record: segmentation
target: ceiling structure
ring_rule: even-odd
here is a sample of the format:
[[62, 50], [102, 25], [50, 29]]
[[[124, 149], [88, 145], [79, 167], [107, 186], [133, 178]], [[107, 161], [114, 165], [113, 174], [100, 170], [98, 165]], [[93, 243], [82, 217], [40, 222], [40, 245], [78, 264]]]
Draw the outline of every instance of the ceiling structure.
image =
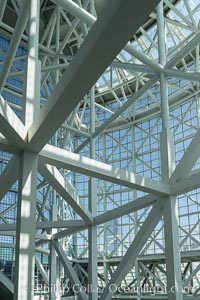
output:
[[14, 300], [37, 299], [41, 294], [44, 299], [87, 299], [91, 300], [126, 299], [167, 299], [171, 300], [198, 299], [200, 292], [200, 228], [199, 224], [200, 204], [199, 176], [200, 130], [199, 74], [200, 4], [198, 0], [163, 1], [103, 0], [32, 0], [28, 1], [0, 0], [0, 138], [1, 162], [0, 191], [0, 256], [1, 270], [6, 275], [6, 266], [9, 265], [9, 283], [1, 273], [0, 280], [4, 287], [9, 286], [9, 293], [14, 290]]

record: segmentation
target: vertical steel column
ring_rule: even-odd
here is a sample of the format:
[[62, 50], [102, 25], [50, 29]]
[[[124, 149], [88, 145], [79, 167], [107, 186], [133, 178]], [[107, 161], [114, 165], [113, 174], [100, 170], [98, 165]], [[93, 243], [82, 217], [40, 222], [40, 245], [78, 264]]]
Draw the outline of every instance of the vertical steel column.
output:
[[164, 207], [164, 219], [165, 241], [165, 252], [166, 260], [167, 282], [167, 290], [168, 300], [183, 300], [183, 295], [181, 291], [182, 284], [181, 269], [180, 253], [179, 244], [179, 238], [178, 215], [177, 202], [175, 196], [170, 196], [169, 199], [164, 199], [165, 202]]
[[22, 119], [27, 129], [31, 126], [40, 109], [40, 84], [41, 64], [38, 58], [39, 34], [39, 13], [40, 5], [38, 0], [34, 1], [30, 1], [29, 28], [28, 51], [27, 65], [25, 77], [24, 97], [22, 115]]
[[[56, 53], [59, 54], [60, 42], [60, 7], [61, 6], [57, 5], [56, 10]], [[60, 71], [58, 70], [56, 70], [56, 84], [58, 83], [59, 79], [59, 75]], [[59, 58], [56, 59], [56, 63], [58, 66], [59, 62]]]
[[[50, 300], [60, 299], [61, 298], [60, 291], [60, 284], [61, 286], [60, 277], [60, 273], [61, 263], [60, 263], [58, 258], [54, 247], [53, 246], [52, 242], [51, 241], [50, 248], [50, 287], [49, 292], [50, 292], [49, 296]], [[55, 22], [56, 42], [56, 52], [57, 54], [59, 50], [60, 38], [60, 7], [58, 4], [55, 9], [55, 19], [54, 24]], [[57, 220], [58, 210], [58, 205], [56, 199], [56, 193], [57, 192], [52, 189], [52, 200], [53, 204], [52, 209], [52, 219], [53, 221]], [[55, 85], [58, 83], [59, 79], [59, 70], [55, 70]], [[57, 131], [54, 136], [54, 145], [57, 146]], [[56, 233], [58, 229], [52, 229], [52, 234]], [[52, 26], [51, 29], [51, 35], [53, 34], [54, 26]], [[59, 64], [59, 58], [56, 58], [56, 63]]]
[[[196, 49], [195, 65], [196, 72], [199, 72], [199, 64], [200, 54], [199, 56], [200, 46], [198, 45], [197, 44]], [[198, 128], [200, 128], [200, 99], [199, 94], [196, 95], [197, 107], [197, 114]], [[200, 84], [198, 83], [196, 83], [196, 89], [199, 90]]]
[[[178, 220], [177, 205], [177, 201], [175, 196], [172, 195], [163, 200], [164, 206], [164, 221], [165, 243], [166, 266], [167, 272], [167, 292], [168, 300], [182, 300], [183, 296], [180, 290], [182, 284], [181, 271], [181, 265], [179, 247], [179, 229]], [[162, 123], [163, 129], [160, 137], [161, 141], [161, 168], [162, 180], [167, 183], [168, 183], [174, 168], [174, 163], [173, 134], [170, 129], [169, 118], [168, 91], [167, 81], [164, 74], [161, 72], [160, 79], [161, 107], [162, 111]], [[163, 1], [161, 1], [157, 8], [158, 39], [159, 59], [160, 64], [164, 67], [166, 63], [166, 51], [165, 30], [163, 10]]]
[[32, 300], [34, 293], [34, 286], [35, 246], [35, 229], [36, 207], [36, 198], [37, 190], [36, 186], [37, 178], [37, 155], [28, 152], [24, 152], [20, 157], [19, 187], [18, 197], [17, 218], [16, 243], [16, 253], [15, 272], [14, 295], [14, 300]]
[[[103, 251], [103, 263], [104, 273], [105, 287], [108, 283], [109, 279], [108, 265], [107, 260], [107, 253], [108, 249], [107, 240], [107, 227], [106, 223], [103, 224], [104, 230], [103, 229], [104, 241], [104, 249], [102, 249]], [[103, 162], [106, 163], [106, 133], [103, 133], [102, 136], [102, 140], [103, 158]], [[103, 190], [104, 191], [103, 196], [103, 211], [106, 212], [107, 210], [106, 192], [106, 185], [107, 185], [106, 181], [104, 181]]]
[[[158, 43], [159, 63], [164, 67], [166, 64], [166, 44], [165, 29], [163, 13], [163, 1], [161, 1], [157, 8], [157, 16], [158, 36]], [[168, 96], [167, 83], [166, 78], [163, 72], [161, 72], [160, 77], [160, 88], [161, 100], [162, 120], [162, 124], [163, 130], [169, 128], [169, 111]]]
[[[59, 5], [57, 5], [56, 10], [56, 53], [59, 54], [60, 42], [60, 16], [61, 9]], [[57, 275], [57, 285], [61, 286], [62, 280], [63, 277], [64, 279], [64, 268], [62, 263], [58, 260], [57, 261], [58, 272]], [[59, 198], [59, 208], [60, 216], [63, 220], [64, 205], [63, 198], [62, 200], [60, 196]], [[55, 79], [56, 77], [56, 85], [59, 81], [60, 72], [58, 68], [58, 70], [56, 70]], [[59, 135], [58, 137], [59, 133], [57, 131], [55, 134], [55, 146], [57, 146]], [[65, 243], [64, 239], [60, 241], [63, 248], [64, 248], [64, 243]], [[55, 299], [60, 299], [61, 297], [61, 292], [60, 295], [57, 295], [58, 298]], [[59, 64], [59, 56], [56, 61], [57, 64]]]
[[141, 283], [140, 272], [139, 263], [138, 259], [136, 259], [135, 264], [135, 276], [137, 280], [136, 286], [137, 290], [137, 300], [141, 300], [141, 290], [140, 292], [141, 287]]
[[[136, 281], [137, 293], [137, 300], [139, 300], [141, 299], [140, 286], [141, 282], [140, 277], [140, 272], [138, 259], [136, 259], [135, 262], [135, 275], [137, 282]], [[135, 135], [135, 127], [133, 123], [132, 128], [132, 145], [133, 149], [132, 153], [133, 171], [135, 173], [137, 173], [136, 164], [136, 152]], [[138, 232], [138, 211], [135, 211], [134, 214], [134, 236], [135, 234], [135, 237]], [[133, 195], [134, 200], [135, 199], [137, 198], [137, 192], [135, 189], [133, 192], [134, 197]], [[135, 112], [135, 103], [133, 103], [133, 115]]]
[[[60, 282], [59, 284], [59, 279], [57, 267], [58, 267], [57, 260], [57, 255], [54, 247], [53, 246], [52, 241], [50, 244], [50, 255], [49, 259], [50, 263], [49, 284], [49, 299], [52, 300], [59, 299], [59, 294], [58, 296], [59, 289], [58, 289]], [[51, 217], [52, 221], [58, 220], [57, 219], [57, 215], [58, 213], [56, 199], [56, 192], [52, 189], [51, 193], [52, 201], [52, 206]], [[53, 234], [57, 232], [57, 228], [56, 230], [55, 228], [51, 230], [52, 235]]]
[[[15, 273], [14, 296], [14, 300], [32, 300], [34, 296], [34, 281], [35, 259], [35, 234], [36, 210], [37, 188], [37, 175], [38, 155], [30, 152], [25, 151], [20, 156], [19, 188], [18, 196], [17, 219], [16, 242], [16, 262]], [[26, 84], [25, 98], [26, 106], [24, 106], [23, 118], [25, 123], [26, 128], [29, 128], [33, 122], [39, 110], [40, 100], [40, 71], [38, 67], [39, 64], [38, 59], [38, 48], [39, 26], [39, 16], [40, 0], [31, 0], [29, 4], [29, 43], [26, 80], [25, 84]]]
[[[98, 278], [97, 273], [98, 273], [97, 250], [97, 226], [93, 225], [89, 225], [88, 232], [89, 253], [88, 266], [89, 273], [88, 276], [88, 282], [91, 287], [89, 294], [89, 300], [97, 300], [98, 298]], [[96, 179], [91, 177], [90, 179], [89, 186], [89, 208], [93, 217], [95, 217], [97, 213], [97, 184]], [[92, 87], [90, 94], [90, 109], [91, 113], [90, 117], [91, 135], [95, 132], [95, 94], [94, 87]], [[95, 159], [95, 139], [91, 138], [90, 145], [90, 154], [91, 158]]]

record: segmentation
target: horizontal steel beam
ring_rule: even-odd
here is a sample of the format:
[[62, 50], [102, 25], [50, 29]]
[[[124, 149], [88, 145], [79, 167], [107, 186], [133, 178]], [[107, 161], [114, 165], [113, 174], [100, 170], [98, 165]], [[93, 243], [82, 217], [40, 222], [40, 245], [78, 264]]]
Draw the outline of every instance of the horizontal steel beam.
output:
[[169, 186], [163, 182], [159, 182], [155, 181], [125, 170], [116, 168], [110, 165], [85, 157], [79, 155], [50, 145], [46, 145], [40, 153], [40, 159], [43, 163], [55, 166], [58, 168], [63, 168], [67, 169], [89, 176], [108, 181], [134, 189], [149, 193], [155, 195], [160, 196], [164, 196], [170, 194]]
[[[61, 228], [74, 228], [82, 226], [87, 226], [87, 223], [82, 220], [60, 220], [58, 221], [51, 221], [37, 222], [35, 226], [36, 226], [36, 229], [44, 229]], [[0, 233], [3, 231], [15, 231], [16, 229], [16, 224], [12, 224], [8, 223], [10, 224], [0, 224]], [[36, 239], [37, 238], [43, 239], [46, 238], [45, 236], [41, 235], [37, 235]]]

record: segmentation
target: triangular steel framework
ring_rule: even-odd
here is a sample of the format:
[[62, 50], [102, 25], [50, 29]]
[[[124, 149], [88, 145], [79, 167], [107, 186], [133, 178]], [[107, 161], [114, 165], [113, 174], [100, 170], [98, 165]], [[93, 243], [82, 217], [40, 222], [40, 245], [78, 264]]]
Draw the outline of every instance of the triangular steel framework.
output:
[[[0, 99], [0, 147], [3, 162], [8, 154], [7, 165], [0, 175], [0, 196], [1, 202], [17, 181], [15, 189], [18, 200], [0, 212], [0, 235], [16, 237], [16, 242], [7, 246], [15, 250], [14, 300], [32, 300], [37, 294], [38, 286], [34, 285], [35, 267], [41, 279], [40, 292], [46, 293], [47, 286], [49, 299], [59, 299], [63, 296], [78, 295], [78, 299], [101, 300], [120, 298], [181, 300], [199, 297], [199, 263], [200, 259], [199, 212], [199, 161], [200, 151], [199, 134], [200, 107], [199, 98], [199, 36], [200, 5], [194, 0], [187, 1], [151, 0], [109, 0], [101, 7], [101, 1], [43, 0], [4, 1], [0, 2], [0, 29], [12, 32], [6, 54], [1, 48]], [[183, 217], [188, 218], [187, 225], [180, 223], [179, 198], [187, 192], [188, 213]], [[21, 102], [16, 104], [8, 100], [7, 95], [13, 95], [17, 93], [12, 86], [12, 78], [21, 82]], [[15, 28], [7, 24], [11, 10], [17, 14]], [[47, 271], [36, 254], [48, 255]], [[17, 209], [16, 222], [9, 222], [6, 215]], [[24, 56], [18, 57], [17, 50], [22, 45], [26, 50]], [[17, 60], [23, 60], [23, 68], [17, 68]], [[190, 248], [183, 251], [189, 239]], [[7, 248], [0, 241], [0, 248]], [[174, 112], [177, 107], [182, 112]]]

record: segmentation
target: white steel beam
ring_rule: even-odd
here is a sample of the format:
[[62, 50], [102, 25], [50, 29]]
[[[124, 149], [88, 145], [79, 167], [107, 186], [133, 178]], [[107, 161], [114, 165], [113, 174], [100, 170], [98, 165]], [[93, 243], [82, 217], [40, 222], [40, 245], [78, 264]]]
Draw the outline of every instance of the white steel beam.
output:
[[174, 291], [173, 288], [176, 287], [181, 287], [182, 285], [180, 256], [179, 239], [178, 213], [177, 202], [176, 197], [170, 196], [169, 198], [163, 199], [164, 209], [163, 208], [164, 218], [164, 222], [165, 244], [166, 268], [167, 272], [167, 282], [168, 300], [183, 300], [183, 295], [182, 290], [178, 289]]
[[129, 43], [123, 48], [130, 54], [134, 57], [141, 61], [142, 62], [153, 70], [157, 73], [159, 74], [163, 70], [163, 66], [157, 62], [151, 59], [141, 51], [137, 50], [136, 47], [135, 47]]
[[81, 7], [73, 1], [71, 0], [50, 0], [53, 2], [56, 4], [57, 4], [74, 15], [85, 23], [89, 26], [92, 27], [96, 20], [96, 18], [86, 10]]
[[19, 176], [19, 159], [17, 156], [13, 156], [11, 159], [8, 163], [5, 169], [2, 173], [0, 177], [0, 187], [1, 185], [0, 194], [0, 201], [9, 190], [17, 180]]
[[164, 291], [165, 288], [164, 283], [157, 277], [156, 277], [154, 273], [153, 274], [141, 260], [139, 263], [139, 264], [142, 269], [147, 273], [145, 274], [149, 274], [150, 278], [151, 276]]
[[14, 300], [30, 300], [33, 298], [34, 284], [34, 269], [35, 247], [35, 229], [36, 199], [36, 195], [37, 191], [36, 187], [37, 177], [37, 155], [25, 152], [20, 157], [20, 168], [18, 200], [17, 219], [16, 242], [16, 258], [15, 269]]
[[88, 27], [92, 27], [96, 21], [98, 19], [90, 13], [85, 9], [79, 5], [75, 3], [71, 0], [50, 0], [56, 4], [58, 4], [64, 9], [67, 11], [68, 11], [75, 16], [80, 20], [85, 23]]
[[[57, 286], [58, 280], [58, 258], [54, 246], [53, 248], [52, 240], [49, 245], [50, 250], [49, 265], [49, 280], [50, 286]], [[57, 297], [58, 292], [57, 289], [53, 288], [52, 287], [49, 291], [49, 299], [52, 300], [56, 299]]]
[[105, 288], [101, 296], [100, 295], [100, 300], [110, 300], [112, 297], [112, 288], [111, 290], [112, 285], [118, 286], [124, 278], [129, 271], [131, 270], [140, 251], [151, 234], [161, 217], [162, 213], [162, 205], [161, 201], [157, 201], [137, 234], [136, 235], [131, 245], [122, 259], [116, 270], [112, 276], [109, 282]]
[[16, 229], [16, 224], [0, 224], [0, 232], [2, 235], [2, 232], [7, 231], [15, 231]]
[[35, 262], [43, 278], [47, 285], [48, 283], [49, 285], [49, 282], [48, 275], [39, 259], [36, 255], [35, 257]]
[[165, 66], [165, 68], [169, 69], [173, 67], [175, 65], [180, 62], [180, 60], [186, 56], [189, 53], [199, 44], [200, 34], [200, 33], [198, 33], [180, 50], [179, 50]]
[[[51, 286], [56, 286], [60, 284], [59, 281], [59, 268], [60, 270], [59, 257], [58, 259], [54, 246], [53, 248], [52, 239], [49, 245], [50, 252], [49, 263], [49, 282]], [[51, 188], [51, 197], [52, 201], [51, 212], [51, 222], [55, 222], [55, 220], [57, 220], [58, 211], [57, 202], [57, 198], [56, 191]], [[58, 289], [53, 288], [55, 289], [49, 289], [49, 300], [53, 300], [57, 298], [59, 293]], [[51, 233], [52, 235], [57, 232], [57, 230], [52, 228]]]
[[[88, 254], [90, 258], [89, 262], [88, 263], [88, 283], [92, 286], [97, 287], [98, 285], [98, 274], [97, 276], [98, 265], [97, 261], [98, 255], [98, 249], [97, 230], [97, 226], [93, 223], [88, 228]], [[94, 178], [90, 178], [89, 183], [89, 209], [94, 219], [97, 213], [97, 180]], [[90, 125], [90, 133], [92, 134], [95, 130], [95, 91], [93, 86], [90, 92], [90, 108], [91, 112]], [[90, 144], [90, 157], [95, 160], [95, 139], [91, 139]], [[94, 291], [90, 291], [89, 294], [89, 300], [98, 300], [98, 293], [97, 289]]]
[[23, 103], [22, 118], [25, 124], [26, 129], [28, 130], [36, 118], [39, 112], [40, 106], [40, 93], [41, 65], [38, 59], [39, 34], [39, 24], [40, 6], [37, 1], [30, 1], [29, 25], [28, 55], [25, 80], [24, 96]]
[[69, 151], [55, 147], [50, 145], [46, 145], [40, 153], [40, 158], [43, 163], [53, 165], [59, 168], [63, 168], [67, 169], [83, 174], [108, 181], [134, 189], [140, 190], [148, 193], [157, 195], [162, 196], [169, 194], [169, 186], [166, 184], [161, 182], [157, 182], [128, 171], [116, 168], [110, 165], [103, 163], [97, 161], [86, 157], [83, 157], [77, 154], [69, 152]]
[[26, 125], [26, 130], [28, 130], [33, 123], [35, 119], [39, 112], [40, 107], [40, 103], [38, 100], [37, 106], [35, 99], [40, 99], [40, 83], [41, 65], [40, 61], [36, 59], [33, 57], [29, 56], [27, 62], [27, 76], [26, 80], [27, 80], [25, 87], [25, 92], [23, 102], [22, 118]]
[[177, 182], [172, 183], [170, 186], [171, 194], [176, 195], [178, 195], [189, 192], [193, 190], [198, 189], [200, 185], [200, 173], [196, 174], [194, 174], [186, 178], [184, 178]]
[[195, 135], [187, 149], [184, 154], [182, 158], [175, 169], [170, 179], [170, 182], [173, 183], [177, 182], [186, 177], [190, 174], [189, 173], [200, 155], [200, 128]]
[[59, 228], [78, 227], [82, 226], [86, 226], [88, 224], [85, 221], [81, 220], [59, 220], [57, 221], [51, 221], [37, 222], [36, 225], [36, 229], [46, 229]]
[[15, 203], [9, 206], [0, 213], [0, 218], [3, 217], [5, 217], [3, 216], [11, 210], [14, 209], [17, 205], [17, 203]]
[[6, 138], [0, 133], [0, 147], [1, 151], [2, 151], [14, 154], [19, 154], [20, 151], [19, 148], [16, 147], [10, 144]]
[[94, 222], [97, 226], [98, 225], [108, 222], [112, 220], [123, 216], [133, 212], [136, 211], [137, 211], [146, 207], [153, 205], [156, 200], [156, 197], [151, 195], [147, 195], [147, 196], [142, 197], [127, 203], [116, 208], [99, 215], [94, 218]]
[[0, 129], [1, 133], [5, 136], [10, 143], [11, 144], [19, 148], [23, 148], [25, 145], [25, 141], [27, 133], [27, 132], [23, 124], [14, 112], [3, 98], [4, 97], [0, 96]]
[[[97, 251], [98, 246], [97, 233], [97, 228], [96, 224], [92, 223], [88, 228], [88, 251], [89, 255], [88, 266], [88, 282], [91, 286], [96, 287], [98, 286], [98, 279], [97, 275], [98, 265], [97, 261], [98, 257], [98, 249]], [[96, 179], [94, 178], [90, 178], [90, 185], [89, 189], [90, 193], [89, 199], [90, 203], [90, 210], [92, 214], [92, 216], [96, 216], [97, 206], [97, 186]], [[98, 293], [97, 289], [89, 293], [89, 300], [98, 300]]]
[[173, 134], [171, 130], [167, 128], [163, 130], [160, 135], [160, 142], [161, 158], [161, 162], [162, 160], [161, 166], [162, 180], [167, 183], [169, 182], [169, 179], [174, 169], [174, 155], [173, 138]]
[[200, 78], [200, 73], [197, 72], [187, 71], [172, 69], [173, 68], [169, 69], [165, 68], [163, 71], [166, 77], [167, 76], [173, 77], [177, 78], [193, 82], [198, 82], [199, 84]]
[[[16, 231], [15, 233], [16, 228], [16, 224], [0, 224], [0, 229], [6, 228], [7, 230], [3, 231], [4, 230], [0, 230], [1, 231], [0, 234], [3, 235], [12, 236], [16, 236]], [[44, 243], [48, 243], [51, 239], [51, 235], [45, 234], [47, 233], [37, 234], [36, 232], [35, 237], [36, 241], [37, 239], [36, 243], [40, 243], [38, 241], [39, 239], [42, 244], [42, 242]], [[11, 228], [15, 229], [12, 232]], [[7, 225], [7, 228], [6, 227]]]
[[[63, 249], [57, 240], [52, 240], [52, 243], [62, 263], [67, 274], [70, 279], [70, 280], [73, 285], [77, 284], [79, 288], [80, 286], [81, 288], [81, 284], [79, 280], [77, 275], [74, 270], [65, 253]], [[79, 292], [79, 299], [86, 300], [88, 299], [86, 294], [85, 292], [81, 292], [80, 294]]]
[[[169, 300], [182, 300], [182, 293], [177, 292], [177, 290], [172, 292], [173, 286], [177, 287], [181, 286], [181, 266], [180, 257], [178, 228], [178, 224], [176, 208], [176, 197], [169, 196], [163, 199], [164, 207], [164, 221], [165, 243], [166, 268], [167, 292], [167, 296]], [[160, 79], [160, 85], [162, 120], [162, 131], [160, 136], [161, 144], [161, 171], [162, 179], [165, 183], [169, 183], [170, 177], [174, 169], [174, 147], [173, 134], [170, 128], [169, 108], [168, 85], [165, 74], [161, 72]], [[157, 8], [158, 39], [159, 55], [159, 60], [162, 65], [166, 65], [167, 58], [166, 47], [164, 15], [164, 1], [162, 0], [159, 4]]]
[[14, 286], [12, 282], [5, 274], [0, 271], [0, 282], [2, 282], [5, 287], [13, 294], [14, 292]]
[[140, 72], [144, 73], [151, 74], [155, 75], [156, 73], [153, 69], [147, 66], [139, 64], [128, 63], [113, 61], [115, 62], [112, 62], [111, 66], [114, 68], [121, 69], [133, 72]]
[[61, 239], [65, 237], [69, 236], [78, 232], [84, 230], [88, 228], [88, 224], [87, 226], [75, 227], [69, 228], [61, 231], [54, 234], [53, 233], [53, 237], [52, 238], [56, 240], [57, 239]]
[[90, 212], [85, 208], [83, 206], [80, 201], [79, 197], [75, 189], [63, 176], [56, 167], [55, 167], [48, 165], [44, 165], [40, 164], [39, 171], [41, 174], [49, 183], [63, 198], [83, 219], [85, 221], [88, 223], [92, 223], [92, 216]]
[[[142, 0], [137, 3], [131, 0], [124, 1], [122, 0], [110, 0], [106, 5], [100, 17], [91, 30], [85, 40], [78, 52], [75, 58], [71, 63], [50, 96], [47, 103], [40, 113], [37, 119], [31, 127], [28, 136], [30, 149], [38, 153], [49, 140], [53, 134], [65, 120], [103, 72], [112, 61], [132, 35], [146, 19], [150, 13], [160, 1], [156, 0], [148, 1]], [[82, 83], [77, 90], [77, 81]], [[89, 73], [87, 72], [90, 66], [91, 68]], [[68, 100], [66, 104], [66, 96]], [[145, 4], [145, 10], [143, 9]]]
[[[14, 296], [14, 300], [32, 300], [34, 295], [34, 282], [35, 260], [35, 233], [37, 190], [37, 178], [38, 156], [31, 152], [23, 151], [20, 155], [20, 164], [17, 211], [16, 237], [15, 268]], [[28, 85], [27, 88], [32, 94], [26, 93], [31, 99], [26, 99], [32, 101], [32, 106], [30, 110], [30, 105], [27, 105], [24, 110], [24, 116], [30, 115], [29, 117], [24, 119], [25, 123], [25, 128], [29, 128], [29, 121], [30, 119], [34, 121], [37, 110], [40, 104], [40, 99], [38, 91], [40, 88], [40, 74], [36, 74], [36, 69], [34, 68], [31, 73], [32, 66], [34, 65], [27, 63], [26, 81]], [[38, 47], [39, 29], [39, 22], [38, 13], [40, 5], [40, 0], [31, 0], [29, 1], [24, 1], [24, 7], [23, 5], [22, 13], [26, 14], [25, 8], [29, 9], [29, 40], [28, 59], [32, 56], [37, 59], [37, 50], [33, 48]], [[21, 15], [19, 21], [21, 27], [18, 32], [14, 33], [14, 37], [16, 34], [20, 35], [19, 42], [23, 32], [27, 17], [26, 15]], [[19, 46], [16, 42], [15, 47]], [[21, 18], [24, 21], [20, 21]]]
[[[53, 221], [37, 222], [36, 225], [36, 229], [44, 229], [61, 228], [69, 228], [80, 227], [84, 226], [83, 227], [88, 225], [87, 223], [81, 220], [69, 220], [63, 221], [65, 220], [61, 220], [59, 221]], [[15, 231], [16, 229], [16, 224], [0, 224], [0, 232], [3, 231]]]
[[190, 275], [191, 276], [189, 276], [184, 280], [183, 284], [183, 288], [188, 286], [189, 284], [199, 271], [200, 269], [200, 265], [198, 265], [192, 272]]
[[12, 36], [12, 38], [9, 47], [6, 57], [2, 72], [0, 76], [0, 92], [1, 92], [5, 83], [13, 61], [15, 55], [23, 33], [28, 19], [28, 17], [29, 1], [25, 0], [24, 0], [22, 9], [19, 17], [18, 18], [14, 33]]
[[[52, 241], [51, 241], [49, 245], [50, 250], [49, 265], [49, 278], [50, 286], [56, 286], [58, 277], [58, 266], [57, 259], [58, 261], [57, 255], [53, 246]], [[54, 288], [49, 290], [49, 299], [52, 300], [56, 299], [57, 289]]]
[[[79, 227], [84, 227], [88, 225], [87, 223], [81, 220], [62, 220], [60, 221], [53, 221], [37, 222], [36, 225], [36, 229], [43, 229], [62, 228], [76, 228], [76, 226], [79, 230]], [[8, 223], [10, 224], [0, 224], [0, 232], [9, 231], [15, 231], [16, 229], [16, 224], [12, 224]]]

